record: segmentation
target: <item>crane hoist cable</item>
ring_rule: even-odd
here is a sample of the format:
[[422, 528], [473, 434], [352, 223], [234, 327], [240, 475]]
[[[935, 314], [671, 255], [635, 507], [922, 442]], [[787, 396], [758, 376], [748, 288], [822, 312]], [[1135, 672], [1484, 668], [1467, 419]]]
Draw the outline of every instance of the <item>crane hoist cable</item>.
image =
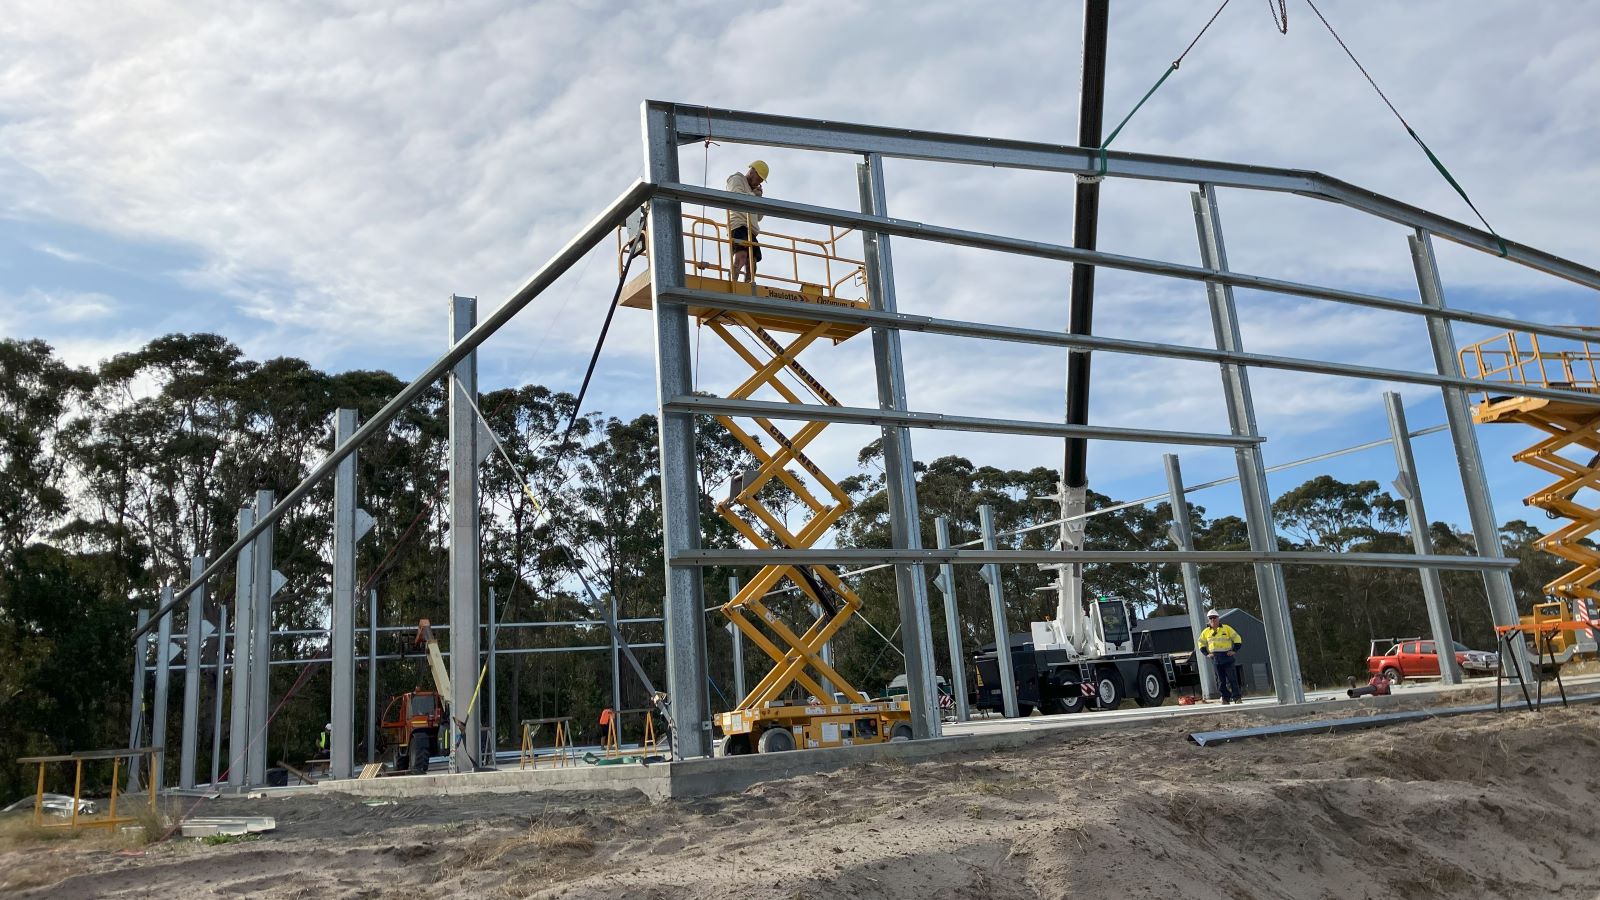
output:
[[1508, 252], [1506, 242], [1487, 221], [1476, 205], [1434, 152], [1427, 145], [1376, 83], [1370, 73], [1355, 56], [1346, 43], [1320, 11], [1313, 0], [1305, 1], [1374, 90], [1441, 175], [1466, 203], [1498, 244], [1500, 257], [1506, 257]]

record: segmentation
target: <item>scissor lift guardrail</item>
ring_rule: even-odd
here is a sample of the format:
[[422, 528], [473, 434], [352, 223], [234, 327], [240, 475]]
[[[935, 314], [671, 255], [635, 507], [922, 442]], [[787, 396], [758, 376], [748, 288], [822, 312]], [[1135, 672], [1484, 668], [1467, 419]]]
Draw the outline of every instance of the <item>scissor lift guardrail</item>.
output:
[[[1511, 330], [1461, 349], [1462, 374], [1485, 381], [1485, 393], [1473, 409], [1473, 420], [1479, 424], [1513, 422], [1533, 426], [1546, 436], [1512, 457], [1552, 475], [1558, 480], [1527, 496], [1524, 502], [1568, 523], [1534, 542], [1538, 548], [1573, 563], [1575, 567], [1543, 587], [1547, 594], [1569, 601], [1579, 601], [1578, 608], [1586, 616], [1600, 599], [1600, 554], [1584, 541], [1600, 529], [1600, 510], [1576, 499], [1584, 489], [1600, 489], [1600, 407], [1564, 400], [1527, 395], [1526, 388], [1550, 388], [1600, 394], [1600, 329], [1574, 328], [1595, 333], [1595, 342], [1579, 342]], [[1564, 454], [1574, 449], [1582, 452], [1577, 460]]]
[[[774, 666], [732, 710], [717, 716], [727, 754], [878, 742], [909, 733], [909, 710], [905, 701], [871, 700], [840, 675], [825, 658], [824, 648], [862, 607], [862, 600], [829, 565], [765, 565], [722, 609], [734, 626], [773, 660]], [[762, 232], [752, 244], [766, 251], [752, 282], [735, 281], [727, 260], [733, 247], [726, 224], [686, 213], [684, 223], [686, 285], [697, 290], [788, 301], [793, 307], [765, 313], [718, 308], [711, 299], [688, 310], [697, 323], [715, 333], [753, 372], [725, 396], [746, 401], [766, 391], [791, 404], [803, 403], [802, 392], [825, 406], [840, 407], [839, 401], [797, 358], [821, 339], [839, 344], [866, 329], [864, 325], [823, 321], [807, 314], [819, 304], [867, 309], [866, 299], [848, 293], [863, 281], [863, 261], [842, 255], [839, 243], [851, 230], [830, 229], [826, 239]], [[757, 550], [813, 548], [852, 507], [851, 497], [805, 452], [830, 423], [811, 420], [785, 431], [771, 417], [719, 415], [713, 417], [757, 460], [757, 467], [733, 476], [731, 493], [717, 504], [718, 512]], [[786, 580], [800, 592], [813, 617], [802, 627], [792, 626], [769, 596]], [[646, 309], [652, 304], [648, 271], [625, 287], [622, 305]], [[796, 528], [774, 510], [774, 491], [797, 502], [806, 518]], [[625, 259], [627, 240], [619, 229], [619, 259]], [[789, 697], [796, 686], [806, 694], [802, 699]]]

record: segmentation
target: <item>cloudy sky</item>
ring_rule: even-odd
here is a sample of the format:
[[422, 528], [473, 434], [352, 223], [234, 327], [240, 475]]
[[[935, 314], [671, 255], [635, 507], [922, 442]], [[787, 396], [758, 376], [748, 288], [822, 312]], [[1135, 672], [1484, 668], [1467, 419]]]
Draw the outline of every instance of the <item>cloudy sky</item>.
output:
[[[451, 292], [498, 305], [578, 227], [643, 172], [638, 107], [644, 98], [1060, 143], [1075, 139], [1081, 20], [1079, 3], [835, 2], [361, 2], [107, 4], [59, 0], [0, 19], [0, 334], [47, 339], [72, 361], [88, 365], [170, 331], [218, 331], [258, 358], [297, 354], [326, 369], [385, 368], [409, 377], [442, 351]], [[1600, 2], [1321, 2], [1325, 13], [1502, 234], [1584, 263], [1600, 264], [1594, 201], [1599, 194]], [[1280, 36], [1260, 1], [1238, 0], [1117, 140], [1118, 149], [1314, 169], [1465, 221], [1471, 217], [1301, 1], [1291, 1], [1289, 34]], [[1234, 269], [1415, 299], [1403, 229], [1309, 199], [1228, 192], [1220, 199]], [[903, 311], [1058, 328], [1066, 323], [1067, 266], [902, 241], [894, 246]], [[908, 335], [909, 392], [914, 409], [1059, 420], [1064, 366], [1061, 353]], [[887, 174], [893, 215], [1069, 243], [1071, 178], [891, 161]], [[484, 388], [529, 382], [574, 389], [616, 280], [609, 247], [584, 261], [483, 350]], [[1246, 349], [1405, 368], [1432, 368], [1419, 319], [1242, 292]], [[1384, 436], [1380, 384], [1259, 372], [1253, 380], [1270, 464]], [[1214, 366], [1097, 357], [1093, 420], [1124, 425], [1226, 431]], [[1137, 100], [1216, 8], [1196, 0], [1120, 0], [1112, 10], [1107, 116], [1114, 124]], [[1441, 242], [1440, 261], [1452, 304], [1548, 321], [1595, 324], [1595, 297], [1566, 283]], [[1212, 339], [1199, 286], [1102, 272], [1095, 329], [1109, 335], [1205, 345]], [[1187, 187], [1111, 181], [1103, 191], [1102, 249], [1197, 263]], [[684, 148], [683, 179], [715, 186], [758, 153], [773, 164], [769, 196], [852, 207], [856, 203], [851, 159], [726, 145]], [[588, 407], [630, 416], [654, 404], [648, 316], [625, 310], [609, 344]], [[1060, 465], [1059, 441], [917, 433], [919, 458], [954, 452], [997, 466]], [[1093, 444], [1091, 482], [1116, 497], [1161, 491], [1160, 447]], [[1507, 459], [1530, 436], [1514, 425], [1479, 429], [1503, 519], [1524, 515], [1519, 499], [1541, 481]], [[1432, 517], [1466, 521], [1445, 437], [1418, 440]], [[844, 403], [873, 403], [867, 342], [853, 341], [815, 355]], [[1394, 461], [1383, 449], [1273, 477], [1277, 491], [1319, 472], [1389, 481]], [[700, 346], [699, 387], [723, 392], [740, 372], [710, 335]], [[834, 427], [817, 454], [845, 475], [872, 430]], [[1230, 453], [1184, 449], [1191, 483], [1232, 473]], [[1413, 428], [1443, 421], [1436, 391], [1405, 388]], [[1237, 492], [1220, 488], [1195, 497], [1214, 512], [1237, 509]], [[1462, 344], [1484, 336], [1482, 329], [1458, 328]]]

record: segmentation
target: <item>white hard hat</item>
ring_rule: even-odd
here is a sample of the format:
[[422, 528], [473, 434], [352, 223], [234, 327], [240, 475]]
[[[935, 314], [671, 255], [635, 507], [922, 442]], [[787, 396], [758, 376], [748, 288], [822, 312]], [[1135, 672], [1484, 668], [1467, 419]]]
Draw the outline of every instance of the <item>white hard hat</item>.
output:
[[326, 724], [325, 729], [326, 730], [331, 731], [333, 726], [331, 722]]
[[1216, 617], [1220, 617], [1220, 613], [1215, 609], [1211, 609], [1206, 612], [1206, 618]]

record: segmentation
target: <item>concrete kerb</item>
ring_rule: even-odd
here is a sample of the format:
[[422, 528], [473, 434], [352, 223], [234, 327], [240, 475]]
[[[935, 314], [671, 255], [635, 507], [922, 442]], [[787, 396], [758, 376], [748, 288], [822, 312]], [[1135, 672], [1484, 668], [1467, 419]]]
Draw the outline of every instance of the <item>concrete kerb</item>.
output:
[[[1169, 723], [1171, 715], [1148, 719], [1093, 721], [1093, 713], [1050, 718], [1062, 720], [1060, 726], [804, 752], [687, 760], [647, 765], [592, 766], [429, 775], [321, 782], [315, 789], [368, 797], [391, 798], [462, 795], [477, 793], [636, 793], [654, 802], [734, 793], [767, 781], [823, 774], [854, 766], [890, 761], [917, 762], [960, 754], [1011, 750], [1046, 740], [1105, 735]], [[1214, 728], [1216, 718], [1246, 716], [1274, 721], [1353, 710], [1369, 713], [1459, 705], [1472, 701], [1460, 690], [1447, 698], [1436, 691], [1418, 695], [1318, 701], [1285, 706], [1269, 705], [1197, 711], [1193, 715]], [[1522, 708], [1520, 695], [1505, 694], [1508, 712]], [[1492, 702], [1492, 688], [1481, 692]]]

